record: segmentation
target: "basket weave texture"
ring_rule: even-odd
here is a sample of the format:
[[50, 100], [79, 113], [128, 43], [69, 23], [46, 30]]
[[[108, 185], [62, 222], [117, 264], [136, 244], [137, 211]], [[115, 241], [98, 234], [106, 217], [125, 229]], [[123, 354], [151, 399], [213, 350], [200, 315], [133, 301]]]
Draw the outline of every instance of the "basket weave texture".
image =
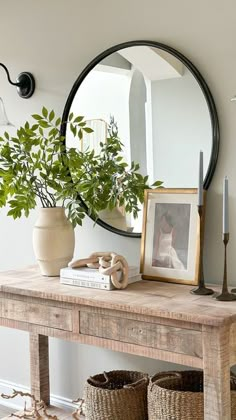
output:
[[103, 374], [99, 374], [89, 378], [85, 384], [84, 395], [86, 410], [86, 420], [148, 420], [147, 407], [147, 397], [148, 375], [140, 372], [130, 371], [111, 371]]
[[[148, 390], [148, 420], [204, 420], [204, 406], [203, 383], [203, 371], [182, 371], [180, 372], [174, 371], [172, 372], [161, 372], [152, 377], [149, 383]], [[235, 379], [231, 377], [231, 419], [236, 420], [236, 386]]]

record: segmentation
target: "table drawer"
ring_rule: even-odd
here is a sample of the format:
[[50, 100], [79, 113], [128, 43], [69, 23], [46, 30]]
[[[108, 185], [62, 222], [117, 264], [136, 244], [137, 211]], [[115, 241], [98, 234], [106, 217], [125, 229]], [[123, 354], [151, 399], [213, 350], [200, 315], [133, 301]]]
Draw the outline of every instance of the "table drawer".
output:
[[70, 309], [66, 309], [54, 306], [33, 303], [24, 302], [13, 299], [0, 299], [0, 313], [1, 317], [6, 319], [24, 322], [37, 325], [48, 327], [56, 329], [68, 331], [72, 331], [72, 312]]
[[202, 357], [202, 338], [201, 331], [195, 331], [188, 329], [172, 327], [168, 325], [163, 325], [135, 320], [110, 316], [106, 315], [81, 311], [80, 314], [80, 334], [102, 338], [149, 347], [198, 357]]

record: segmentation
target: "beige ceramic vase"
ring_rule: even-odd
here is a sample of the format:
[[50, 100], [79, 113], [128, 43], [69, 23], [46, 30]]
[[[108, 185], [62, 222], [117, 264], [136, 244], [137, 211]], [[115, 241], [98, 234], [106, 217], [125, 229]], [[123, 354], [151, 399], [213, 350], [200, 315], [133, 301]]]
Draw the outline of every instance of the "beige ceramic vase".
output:
[[59, 276], [61, 268], [66, 267], [73, 257], [75, 241], [74, 231], [72, 225], [65, 215], [65, 209], [61, 207], [57, 207], [53, 208], [40, 208], [39, 216], [33, 230], [33, 244], [34, 252], [40, 268], [42, 275], [49, 276]]

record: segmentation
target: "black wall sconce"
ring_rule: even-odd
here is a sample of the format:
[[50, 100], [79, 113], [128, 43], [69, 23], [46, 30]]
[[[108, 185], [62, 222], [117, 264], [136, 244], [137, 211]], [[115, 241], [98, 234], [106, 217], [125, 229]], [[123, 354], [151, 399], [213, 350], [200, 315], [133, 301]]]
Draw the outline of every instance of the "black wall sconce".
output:
[[33, 95], [35, 88], [35, 81], [34, 77], [31, 73], [27, 72], [23, 72], [19, 74], [16, 80], [16, 82], [13, 82], [10, 78], [9, 72], [6, 66], [2, 63], [0, 63], [0, 66], [4, 68], [5, 72], [6, 72], [8, 81], [11, 85], [16, 86], [19, 96], [23, 98], [29, 98]]

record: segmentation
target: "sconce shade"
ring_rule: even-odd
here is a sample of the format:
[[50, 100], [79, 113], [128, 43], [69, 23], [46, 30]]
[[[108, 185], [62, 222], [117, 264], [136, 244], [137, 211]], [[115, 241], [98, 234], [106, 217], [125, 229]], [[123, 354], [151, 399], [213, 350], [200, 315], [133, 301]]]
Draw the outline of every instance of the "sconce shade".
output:
[[5, 126], [14, 126], [9, 120], [6, 113], [4, 104], [2, 99], [0, 96], [0, 127]]

